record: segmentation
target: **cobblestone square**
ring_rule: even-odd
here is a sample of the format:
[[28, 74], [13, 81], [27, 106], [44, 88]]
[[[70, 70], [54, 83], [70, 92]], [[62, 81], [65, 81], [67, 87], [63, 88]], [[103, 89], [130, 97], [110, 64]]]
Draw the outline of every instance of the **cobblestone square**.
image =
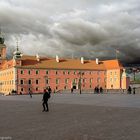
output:
[[121, 95], [123, 94], [115, 95], [110, 94], [106, 95], [105, 94], [99, 95], [90, 94], [76, 95], [63, 95], [53, 95], [49, 102], [50, 112], [42, 112], [42, 95], [34, 95], [32, 99], [28, 96], [0, 96], [0, 140], [8, 138], [14, 140], [140, 140], [140, 95]]

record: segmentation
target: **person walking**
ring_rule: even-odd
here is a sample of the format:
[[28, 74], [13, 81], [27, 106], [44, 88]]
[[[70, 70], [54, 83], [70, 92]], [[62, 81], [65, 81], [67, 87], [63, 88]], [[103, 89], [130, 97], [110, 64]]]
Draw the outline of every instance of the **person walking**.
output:
[[71, 93], [73, 93], [73, 88], [71, 88]]
[[99, 87], [97, 87], [96, 89], [97, 95], [99, 92]]
[[94, 94], [98, 93], [97, 92], [97, 87], [95, 87], [94, 90]]
[[32, 97], [32, 91], [30, 89], [29, 93], [31, 99]]
[[132, 89], [131, 86], [129, 86], [127, 92], [128, 90], [128, 94], [131, 94]]
[[99, 90], [100, 90], [100, 93], [103, 93], [103, 88], [101, 86]]
[[133, 94], [135, 94], [135, 89], [137, 88], [133, 87]]
[[46, 90], [45, 88], [44, 92], [42, 101], [43, 101], [42, 105], [43, 107], [43, 111], [42, 112], [46, 111], [47, 113], [49, 111], [48, 102], [48, 100], [50, 97], [48, 90], [49, 89]]

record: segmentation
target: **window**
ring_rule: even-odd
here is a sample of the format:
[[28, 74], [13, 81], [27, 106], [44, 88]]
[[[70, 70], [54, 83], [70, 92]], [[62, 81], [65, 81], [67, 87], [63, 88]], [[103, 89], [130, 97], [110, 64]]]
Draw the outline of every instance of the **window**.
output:
[[77, 79], [75, 79], [74, 78], [73, 83], [76, 83], [77, 81]]
[[36, 70], [36, 74], [39, 74], [39, 72], [40, 71]]
[[46, 84], [49, 84], [49, 79], [46, 79]]
[[19, 72], [22, 74], [24, 74], [24, 71], [22, 70]]
[[29, 79], [28, 84], [31, 84], [31, 80], [30, 81]]
[[20, 80], [20, 84], [24, 84], [24, 81], [22, 80]]
[[90, 79], [90, 83], [92, 83], [93, 79], [91, 77]]
[[74, 76], [76, 73], [76, 71], [74, 71]]
[[83, 83], [87, 82], [86, 81], [86, 79], [83, 79]]
[[29, 69], [28, 72], [29, 76], [31, 73], [31, 71]]
[[38, 87], [36, 87], [36, 91], [38, 91]]
[[49, 71], [46, 71], [46, 74], [49, 74]]
[[92, 88], [91, 84], [90, 87], [91, 88]]
[[99, 78], [97, 78], [97, 82], [99, 83], [101, 79]]
[[21, 88], [21, 91], [23, 91], [23, 88]]
[[58, 74], [57, 70], [56, 72], [56, 76]]
[[78, 75], [81, 76], [85, 75], [85, 72], [80, 71], [79, 70]]
[[65, 79], [65, 84], [68, 84], [68, 79]]
[[56, 79], [56, 84], [59, 84], [59, 79]]
[[58, 90], [58, 87], [56, 85], [56, 90]]
[[68, 71], [68, 76], [70, 73], [70, 71]]
[[65, 91], [67, 88], [67, 86], [64, 86]]
[[36, 84], [40, 83], [39, 82], [39, 80], [36, 80]]
[[64, 76], [66, 72], [64, 70], [63, 72]]

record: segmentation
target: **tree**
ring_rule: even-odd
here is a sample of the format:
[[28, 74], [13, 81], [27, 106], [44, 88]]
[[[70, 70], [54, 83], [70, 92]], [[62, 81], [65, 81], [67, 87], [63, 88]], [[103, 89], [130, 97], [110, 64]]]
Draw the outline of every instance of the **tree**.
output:
[[128, 75], [129, 74], [133, 74], [134, 79], [133, 77], [134, 82], [136, 79], [136, 73], [139, 73], [140, 72], [140, 68], [133, 67], [128, 69], [127, 70]]

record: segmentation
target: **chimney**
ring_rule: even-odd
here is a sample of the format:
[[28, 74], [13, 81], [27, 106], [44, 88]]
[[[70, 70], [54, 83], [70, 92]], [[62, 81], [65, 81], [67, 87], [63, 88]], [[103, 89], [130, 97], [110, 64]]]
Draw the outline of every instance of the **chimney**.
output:
[[40, 57], [37, 53], [36, 55], [36, 59], [39, 63], [40, 59]]
[[84, 57], [81, 57], [81, 64], [84, 64]]
[[59, 58], [57, 54], [56, 56], [56, 62], [60, 63], [59, 62]]
[[98, 66], [99, 62], [99, 59], [97, 57], [96, 59], [96, 63]]

